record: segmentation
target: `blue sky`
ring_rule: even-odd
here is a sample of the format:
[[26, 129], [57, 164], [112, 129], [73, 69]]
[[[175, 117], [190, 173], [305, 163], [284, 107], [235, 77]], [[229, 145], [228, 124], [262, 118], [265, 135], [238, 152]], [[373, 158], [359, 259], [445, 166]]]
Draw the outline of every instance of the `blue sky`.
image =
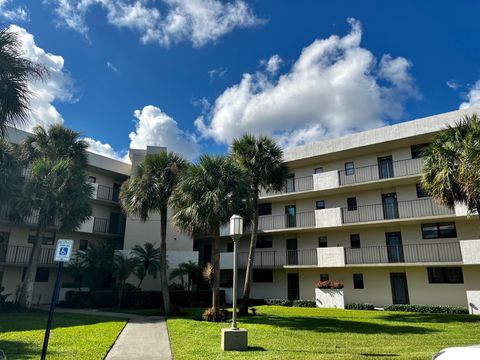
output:
[[32, 58], [52, 68], [53, 78], [46, 84], [32, 84], [32, 89], [41, 95], [31, 104], [38, 107], [32, 115], [32, 123], [48, 124], [61, 121], [88, 137], [94, 151], [121, 158], [130, 146], [166, 145], [192, 159], [202, 152], [225, 152], [231, 139], [247, 131], [273, 135], [284, 148], [391, 123], [440, 113], [480, 103], [480, 52], [477, 47], [480, 30], [478, 18], [480, 3], [473, 1], [412, 1], [390, 2], [383, 1], [255, 0], [248, 1], [186, 0], [129, 1], [125, 0], [64, 0], [30, 1], [0, 0], [0, 12], [4, 24], [14, 24], [25, 41], [26, 51]]

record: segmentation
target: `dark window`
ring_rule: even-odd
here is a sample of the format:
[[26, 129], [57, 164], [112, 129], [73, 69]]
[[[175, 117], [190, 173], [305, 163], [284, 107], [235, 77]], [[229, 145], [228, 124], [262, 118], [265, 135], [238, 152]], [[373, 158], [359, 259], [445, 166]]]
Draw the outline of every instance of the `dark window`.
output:
[[320, 274], [320, 281], [328, 281], [329, 279], [329, 274]]
[[260, 283], [264, 283], [273, 282], [273, 270], [269, 269], [253, 269], [253, 282]]
[[350, 238], [351, 246], [352, 249], [356, 248], [360, 248], [361, 247], [360, 242], [360, 235], [358, 234], [350, 234]]
[[327, 236], [319, 236], [318, 239], [318, 247], [320, 248], [324, 248], [328, 247]]
[[353, 277], [354, 289], [364, 289], [364, 287], [363, 274], [353, 274]]
[[429, 196], [427, 192], [423, 188], [421, 185], [422, 184], [416, 184], [416, 188], [417, 198], [422, 198], [427, 197]]
[[92, 176], [88, 176], [88, 182], [92, 183], [96, 183], [96, 177]]
[[[53, 245], [55, 241], [55, 232], [51, 232], [47, 231], [46, 233], [45, 231], [42, 241], [42, 245]], [[33, 244], [36, 238], [36, 232], [35, 230], [31, 230], [29, 233], [28, 242], [29, 243]]]
[[355, 173], [354, 162], [346, 162], [345, 165], [345, 171], [346, 175], [354, 175]]
[[222, 287], [231, 288], [233, 284], [233, 271], [231, 270], [220, 270], [220, 287]]
[[229, 242], [228, 244], [227, 242], [227, 252], [233, 252], [234, 248], [234, 246], [233, 242]]
[[446, 223], [441, 223], [423, 224], [421, 225], [422, 231], [422, 237], [425, 239], [448, 238], [452, 238], [457, 237], [456, 228], [454, 222], [450, 222]]
[[[48, 282], [49, 280], [49, 268], [44, 268], [41, 267], [37, 268], [35, 279], [35, 282]], [[23, 268], [22, 278], [22, 282], [24, 281], [26, 273], [27, 268]]]
[[353, 211], [357, 210], [357, 201], [356, 197], [351, 197], [347, 198], [347, 205], [348, 211]]
[[87, 251], [88, 245], [88, 240], [83, 240], [81, 239], [79, 243], [79, 250], [85, 251], [86, 249]]
[[420, 144], [414, 145], [411, 146], [411, 153], [412, 159], [420, 158], [423, 157], [423, 153], [425, 149], [430, 145], [425, 143], [424, 144]]
[[325, 209], [325, 201], [323, 200], [320, 200], [316, 201], [316, 207], [317, 211], [319, 209]]
[[463, 284], [463, 273], [461, 267], [429, 267], [427, 269], [428, 275], [428, 279], [429, 283], [456, 283]]
[[319, 174], [324, 172], [324, 168], [322, 167], [318, 167], [314, 169], [314, 174]]
[[259, 204], [258, 207], [259, 216], [270, 215], [271, 215], [272, 212], [271, 203], [267, 203], [263, 204]]
[[285, 186], [286, 190], [287, 193], [294, 192], [295, 192], [295, 174], [289, 174], [287, 178]]
[[257, 235], [256, 248], [271, 248], [272, 246], [272, 236], [270, 235]]

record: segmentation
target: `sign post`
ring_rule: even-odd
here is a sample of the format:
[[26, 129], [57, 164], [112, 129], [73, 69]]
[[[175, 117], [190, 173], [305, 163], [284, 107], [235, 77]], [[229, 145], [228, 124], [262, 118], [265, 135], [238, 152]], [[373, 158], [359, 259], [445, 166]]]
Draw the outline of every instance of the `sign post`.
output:
[[46, 358], [47, 351], [51, 327], [54, 311], [55, 306], [58, 301], [59, 292], [60, 288], [60, 281], [64, 262], [68, 262], [71, 258], [73, 246], [73, 240], [69, 240], [59, 239], [57, 243], [55, 254], [54, 261], [58, 262], [57, 272], [56, 279], [51, 302], [49, 312], [47, 324], [44, 339], [41, 357], [41, 360], [45, 360]]

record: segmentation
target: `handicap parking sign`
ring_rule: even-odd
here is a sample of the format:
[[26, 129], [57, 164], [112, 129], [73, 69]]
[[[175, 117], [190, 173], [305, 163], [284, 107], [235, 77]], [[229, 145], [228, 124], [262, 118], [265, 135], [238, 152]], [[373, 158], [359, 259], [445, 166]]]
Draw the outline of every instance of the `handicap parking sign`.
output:
[[72, 252], [73, 246], [73, 242], [75, 241], [71, 240], [59, 239], [57, 243], [54, 260], [58, 262], [68, 262], [70, 259]]

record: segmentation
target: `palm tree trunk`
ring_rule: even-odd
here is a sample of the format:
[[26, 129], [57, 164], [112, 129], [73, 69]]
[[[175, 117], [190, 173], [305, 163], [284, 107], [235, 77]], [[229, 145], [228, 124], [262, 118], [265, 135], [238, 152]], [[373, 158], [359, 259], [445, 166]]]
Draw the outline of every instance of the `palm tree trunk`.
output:
[[33, 301], [33, 296], [35, 279], [38, 266], [38, 262], [40, 257], [41, 251], [41, 244], [45, 230], [40, 228], [39, 226], [36, 231], [36, 235], [32, 249], [30, 255], [28, 265], [20, 293], [19, 300], [20, 306], [25, 308], [30, 309]]
[[146, 276], [142, 276], [140, 279], [140, 280], [137, 286], [137, 289], [140, 289], [141, 285], [142, 284], [145, 277]]
[[117, 308], [119, 309], [121, 308], [121, 304], [123, 296], [124, 289], [125, 285], [125, 281], [122, 281], [120, 284], [118, 291], [118, 299]]
[[258, 225], [258, 186], [257, 189], [254, 193], [252, 204], [254, 212], [254, 215], [252, 221], [252, 231], [250, 239], [249, 249], [248, 260], [245, 277], [243, 293], [242, 305], [240, 311], [243, 316], [248, 314], [249, 299], [251, 287], [254, 260], [255, 256], [255, 250], [257, 237]]
[[161, 219], [161, 230], [160, 253], [160, 277], [162, 293], [164, 304], [164, 311], [167, 316], [172, 314], [172, 310], [171, 306], [168, 286], [167, 273], [167, 253], [166, 243], [167, 221], [167, 206], [162, 206], [160, 215]]
[[220, 319], [219, 315], [220, 305], [219, 293], [220, 281], [220, 237], [219, 232], [220, 224], [214, 233], [213, 256], [213, 276], [212, 299], [212, 307], [214, 314], [214, 321], [219, 321]]

